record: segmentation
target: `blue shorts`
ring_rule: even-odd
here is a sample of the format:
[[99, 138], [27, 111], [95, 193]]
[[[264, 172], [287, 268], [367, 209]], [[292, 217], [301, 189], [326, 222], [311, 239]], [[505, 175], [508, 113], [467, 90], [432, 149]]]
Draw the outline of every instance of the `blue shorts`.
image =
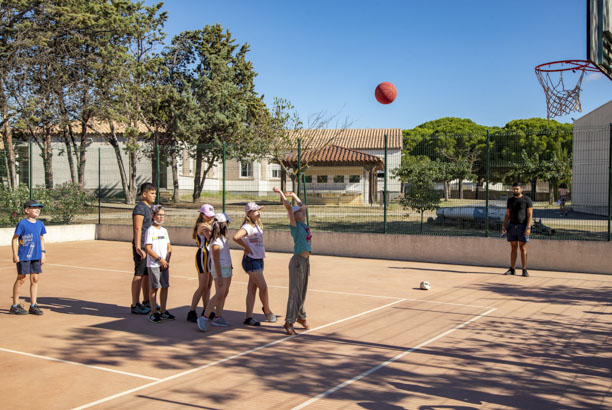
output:
[[21, 261], [16, 264], [17, 270], [18, 275], [34, 274], [38, 274], [42, 273], [42, 268], [40, 260], [28, 260], [24, 261]]
[[514, 242], [516, 241], [526, 243], [529, 241], [529, 237], [525, 235], [525, 231], [527, 227], [527, 224], [510, 224], [510, 222], [507, 226], [507, 242]]
[[[226, 266], [221, 266], [221, 277], [224, 278], [231, 278], [232, 276], [232, 267], [230, 266], [224, 267]], [[215, 263], [211, 264], [211, 274], [213, 278], [213, 279], [217, 279], [217, 273], [214, 264]]]
[[250, 273], [252, 272], [263, 271], [264, 267], [264, 260], [262, 259], [254, 259], [248, 256], [249, 255], [244, 255], [242, 261], [242, 266], [245, 271], [245, 272]]

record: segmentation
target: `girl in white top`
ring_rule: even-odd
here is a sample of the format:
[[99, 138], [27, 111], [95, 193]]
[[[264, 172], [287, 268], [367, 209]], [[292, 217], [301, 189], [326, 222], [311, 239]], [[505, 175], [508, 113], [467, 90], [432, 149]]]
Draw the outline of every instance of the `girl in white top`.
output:
[[261, 215], [260, 210], [264, 208], [258, 205], [254, 202], [249, 202], [245, 207], [245, 212], [246, 216], [242, 226], [233, 237], [235, 242], [244, 248], [244, 253], [242, 263], [243, 268], [249, 276], [248, 286], [246, 300], [246, 317], [244, 324], [255, 326], [259, 326], [261, 324], [252, 317], [257, 289], [259, 289], [259, 296], [262, 303], [265, 316], [268, 322], [276, 322], [276, 317], [271, 310], [269, 304], [268, 288], [263, 274], [265, 251], [263, 240], [263, 227], [260, 218]]
[[[225, 213], [219, 213], [215, 215], [212, 227], [212, 233], [209, 246], [211, 258], [211, 273], [214, 280], [216, 293], [209, 301], [203, 316], [199, 319], [199, 327], [205, 332], [208, 328], [208, 322], [214, 326], [221, 326], [225, 327], [230, 325], [222, 316], [225, 301], [230, 287], [232, 276], [232, 264], [229, 245], [228, 241], [226, 237], [229, 223], [231, 220]], [[214, 307], [216, 310], [213, 321], [208, 321]]]

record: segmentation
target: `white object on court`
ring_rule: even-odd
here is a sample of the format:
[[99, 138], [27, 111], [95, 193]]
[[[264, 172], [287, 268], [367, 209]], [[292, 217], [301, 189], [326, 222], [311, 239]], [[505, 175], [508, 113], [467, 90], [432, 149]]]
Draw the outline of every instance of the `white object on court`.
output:
[[420, 284], [420, 289], [425, 290], [429, 290], [431, 288], [431, 284], [427, 281], [422, 281]]

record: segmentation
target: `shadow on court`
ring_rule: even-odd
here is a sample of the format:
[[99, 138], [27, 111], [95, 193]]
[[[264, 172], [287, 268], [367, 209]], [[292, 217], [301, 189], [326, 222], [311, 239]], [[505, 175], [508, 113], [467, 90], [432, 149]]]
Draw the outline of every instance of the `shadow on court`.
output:
[[[524, 302], [583, 305], [594, 303], [601, 304], [604, 306], [612, 306], [612, 286], [604, 286], [586, 289], [582, 287], [578, 287], [563, 285], [555, 285], [537, 284], [537, 286], [528, 286], [528, 282], [517, 284], [512, 283], [508, 281], [508, 283], [475, 283], [465, 287], [472, 288], [504, 296], [505, 297]], [[515, 278], [521, 280], [533, 280], [530, 278]]]

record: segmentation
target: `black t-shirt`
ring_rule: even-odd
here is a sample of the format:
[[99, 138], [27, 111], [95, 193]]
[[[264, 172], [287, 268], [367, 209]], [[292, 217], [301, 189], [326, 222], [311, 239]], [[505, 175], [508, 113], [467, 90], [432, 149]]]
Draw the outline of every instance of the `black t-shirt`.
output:
[[[152, 214], [150, 206], [141, 201], [135, 206], [133, 210], [132, 217], [135, 215], [142, 215], [144, 216], [142, 224], [141, 235], [141, 249], [145, 249], [145, 234], [148, 229], [152, 224]], [[135, 239], [133, 238], [133, 244]]]
[[530, 198], [524, 195], [518, 198], [516, 197], [510, 197], [507, 202], [507, 209], [510, 209], [510, 216], [509, 223], [514, 224], [527, 224], [527, 208], [533, 208], [532, 202]]

